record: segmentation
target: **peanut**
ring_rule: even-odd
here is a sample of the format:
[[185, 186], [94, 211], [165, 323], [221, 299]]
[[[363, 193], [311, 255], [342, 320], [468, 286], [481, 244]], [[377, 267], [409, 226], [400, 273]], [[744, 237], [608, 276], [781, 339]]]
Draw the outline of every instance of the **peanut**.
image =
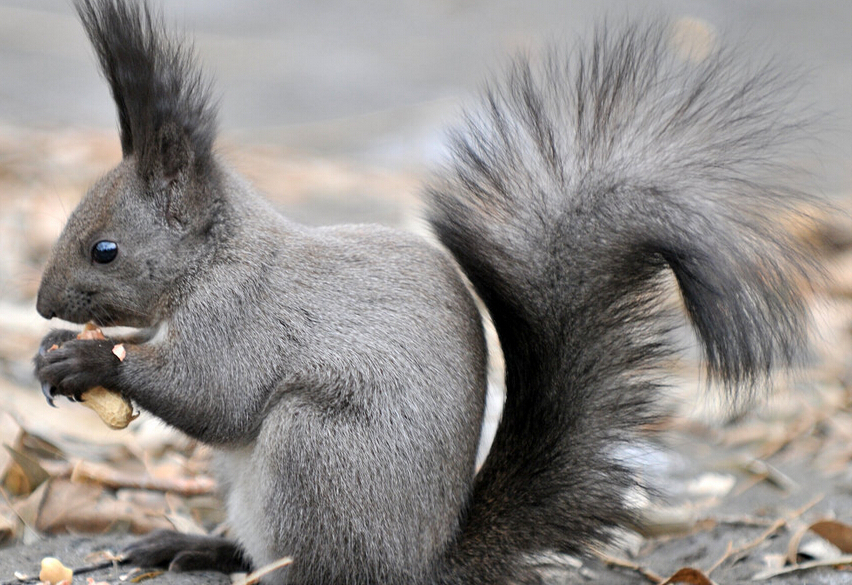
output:
[[[83, 405], [95, 411], [106, 425], [112, 429], [119, 430], [126, 428], [133, 419], [138, 418], [138, 414], [134, 415], [132, 402], [119, 393], [99, 386], [89, 389], [81, 395]], [[77, 339], [90, 340], [102, 340], [106, 339], [101, 330], [89, 322], [81, 333], [77, 335]], [[118, 344], [113, 347], [113, 352], [122, 362], [126, 354], [123, 344]]]
[[65, 566], [58, 559], [51, 557], [44, 557], [41, 562], [41, 569], [39, 575], [39, 580], [50, 585], [57, 585], [63, 581], [71, 583], [73, 576], [73, 570]]

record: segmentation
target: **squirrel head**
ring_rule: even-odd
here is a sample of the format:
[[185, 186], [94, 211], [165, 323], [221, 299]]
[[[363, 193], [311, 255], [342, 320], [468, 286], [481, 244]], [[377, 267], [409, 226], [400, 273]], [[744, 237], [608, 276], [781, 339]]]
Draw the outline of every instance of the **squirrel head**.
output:
[[221, 190], [217, 188], [218, 169], [211, 149], [216, 133], [216, 112], [210, 98], [209, 85], [203, 79], [191, 50], [169, 38], [160, 21], [145, 4], [108, 0], [76, 0], [75, 5], [93, 46], [117, 107], [123, 161], [92, 187], [72, 214], [53, 249], [39, 289], [37, 309], [46, 319], [55, 316], [74, 322], [93, 321], [102, 325], [149, 326], [162, 319], [182, 280], [196, 270], [215, 244], [210, 240], [216, 230]]

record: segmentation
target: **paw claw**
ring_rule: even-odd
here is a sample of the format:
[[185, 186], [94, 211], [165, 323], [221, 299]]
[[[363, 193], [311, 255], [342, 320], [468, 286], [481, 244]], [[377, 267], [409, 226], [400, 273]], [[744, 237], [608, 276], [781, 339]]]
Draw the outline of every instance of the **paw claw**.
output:
[[42, 391], [45, 397], [48, 404], [53, 407], [56, 408], [54, 400], [54, 388], [49, 382], [44, 382], [41, 386]]

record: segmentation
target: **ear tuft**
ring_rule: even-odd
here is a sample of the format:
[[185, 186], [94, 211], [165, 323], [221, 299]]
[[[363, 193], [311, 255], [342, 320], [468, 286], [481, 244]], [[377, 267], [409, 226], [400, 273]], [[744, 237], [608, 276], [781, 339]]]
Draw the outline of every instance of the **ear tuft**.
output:
[[195, 157], [190, 138], [177, 125], [170, 123], [159, 129], [158, 136], [159, 147], [157, 153], [157, 160], [151, 165], [151, 169], [154, 173], [154, 178], [166, 183], [171, 183], [185, 176], [192, 166]]
[[123, 156], [136, 156], [139, 173], [147, 179], [173, 180], [181, 172], [209, 164], [212, 158], [212, 147], [216, 132], [216, 108], [210, 97], [210, 87], [197, 64], [192, 48], [169, 36], [159, 15], [155, 15], [145, 1], [121, 0], [75, 0], [76, 9], [96, 52], [102, 71], [110, 86], [118, 112]]

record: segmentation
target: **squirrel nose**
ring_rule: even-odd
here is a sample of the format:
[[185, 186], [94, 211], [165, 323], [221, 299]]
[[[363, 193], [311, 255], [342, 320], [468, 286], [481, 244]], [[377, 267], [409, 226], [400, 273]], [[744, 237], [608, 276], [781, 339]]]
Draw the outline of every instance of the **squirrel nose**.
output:
[[40, 315], [46, 319], [50, 320], [51, 319], [55, 317], [56, 315], [55, 311], [41, 308], [42, 307], [37, 306], [37, 310]]
[[56, 316], [55, 310], [51, 307], [49, 302], [42, 293], [42, 290], [39, 290], [36, 307], [38, 313], [44, 318], [49, 320]]

